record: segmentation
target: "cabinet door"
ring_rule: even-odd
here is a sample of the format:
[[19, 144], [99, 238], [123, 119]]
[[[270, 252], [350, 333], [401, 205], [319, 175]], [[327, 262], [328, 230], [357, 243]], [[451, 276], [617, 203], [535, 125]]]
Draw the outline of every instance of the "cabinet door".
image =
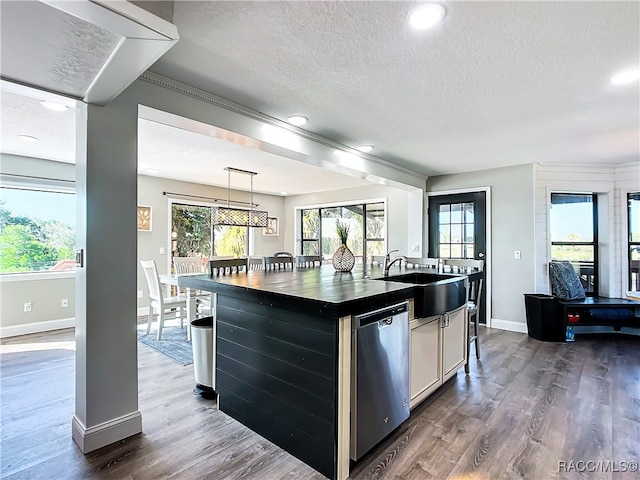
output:
[[410, 404], [412, 408], [427, 397], [442, 384], [441, 339], [440, 316], [427, 319], [419, 319], [411, 322], [410, 366], [410, 382], [411, 400]]
[[442, 330], [443, 340], [443, 382], [455, 375], [458, 369], [463, 366], [466, 361], [467, 331], [468, 327], [466, 306], [462, 307], [449, 313], [443, 317], [444, 327]]

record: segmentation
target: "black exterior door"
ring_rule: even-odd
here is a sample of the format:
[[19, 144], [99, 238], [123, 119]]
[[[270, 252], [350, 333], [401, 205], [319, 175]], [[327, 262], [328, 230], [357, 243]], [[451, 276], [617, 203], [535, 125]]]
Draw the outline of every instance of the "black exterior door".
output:
[[[470, 192], [458, 194], [430, 196], [428, 209], [429, 225], [429, 257], [485, 260], [485, 278], [489, 266], [486, 262], [486, 192]], [[486, 281], [480, 302], [480, 321], [486, 324]]]

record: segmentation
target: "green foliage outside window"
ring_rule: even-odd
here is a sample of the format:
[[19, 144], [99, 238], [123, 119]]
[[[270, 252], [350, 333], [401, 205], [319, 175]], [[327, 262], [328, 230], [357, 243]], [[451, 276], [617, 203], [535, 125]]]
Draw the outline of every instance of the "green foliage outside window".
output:
[[[60, 261], [73, 259], [75, 244], [75, 228], [61, 221], [55, 220], [49, 220], [43, 221], [36, 218], [14, 215], [6, 208], [0, 207], [0, 273], [14, 273], [44, 271], [50, 270]], [[1, 201], [0, 205], [5, 205]]]

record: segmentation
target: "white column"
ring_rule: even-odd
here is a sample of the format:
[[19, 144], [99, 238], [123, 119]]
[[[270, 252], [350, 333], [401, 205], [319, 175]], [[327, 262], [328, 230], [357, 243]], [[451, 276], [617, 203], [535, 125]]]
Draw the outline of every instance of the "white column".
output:
[[137, 105], [117, 99], [105, 107], [88, 105], [86, 109], [78, 109], [77, 122], [76, 184], [77, 194], [77, 249], [84, 252], [84, 266], [79, 268], [76, 277], [76, 393], [75, 414], [72, 421], [72, 437], [84, 454], [137, 433], [141, 432], [141, 417], [138, 407], [136, 312], [137, 229], [136, 224], [137, 182]]

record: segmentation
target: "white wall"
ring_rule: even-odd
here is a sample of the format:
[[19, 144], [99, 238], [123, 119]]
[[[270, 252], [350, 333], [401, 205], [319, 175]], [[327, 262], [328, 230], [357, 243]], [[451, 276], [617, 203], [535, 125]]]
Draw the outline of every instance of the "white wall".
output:
[[[138, 180], [138, 205], [152, 206], [152, 232], [138, 231], [138, 260], [155, 260], [160, 274], [170, 272], [171, 257], [170, 230], [170, 198], [162, 192], [169, 192], [218, 198], [227, 198], [227, 189], [223, 188], [149, 176], [139, 175]], [[252, 255], [270, 255], [275, 252], [283, 250], [283, 236], [262, 236], [262, 228], [250, 228], [250, 236], [254, 236], [250, 242], [253, 246], [253, 251], [248, 252]], [[279, 217], [282, 223], [284, 201], [280, 196], [254, 194], [254, 202], [259, 204], [259, 209], [269, 211], [269, 216]], [[138, 299], [138, 308], [148, 307], [148, 290], [142, 269], [138, 266], [137, 289], [144, 291], [144, 299]], [[231, 199], [241, 201], [249, 201], [251, 193], [231, 190]], [[177, 196], [172, 196], [172, 201], [180, 203], [191, 203], [191, 199], [181, 199]], [[160, 248], [164, 249], [164, 254], [160, 253]], [[198, 201], [207, 202], [203, 199]]]
[[[381, 185], [373, 185], [349, 189], [328, 191], [310, 194], [287, 197], [284, 202], [284, 222], [282, 222], [284, 239], [284, 251], [299, 252], [299, 223], [295, 217], [296, 208], [312, 206], [343, 204], [356, 201], [385, 200], [387, 204], [387, 250], [397, 249], [403, 254], [416, 257], [422, 255], [423, 247], [423, 203], [424, 194], [422, 190], [416, 189], [402, 189]], [[418, 250], [412, 251], [417, 244]]]
[[[532, 164], [459, 174], [430, 177], [427, 182], [427, 192], [434, 192], [474, 188], [491, 187], [491, 257], [487, 260], [492, 273], [491, 298], [491, 325], [495, 327], [523, 331], [525, 320], [524, 301], [524, 293], [535, 293], [534, 270], [534, 173]], [[521, 253], [521, 260], [514, 260], [514, 253], [518, 249]]]
[[627, 194], [629, 193], [640, 192], [640, 161], [618, 166], [615, 170], [614, 177], [613, 208], [613, 223], [615, 231], [620, 232], [616, 242], [614, 239], [613, 254], [613, 265], [620, 265], [619, 279], [621, 287], [620, 288], [623, 295], [629, 289], [628, 278], [629, 259], [628, 258], [628, 221], [627, 217], [628, 213]]

